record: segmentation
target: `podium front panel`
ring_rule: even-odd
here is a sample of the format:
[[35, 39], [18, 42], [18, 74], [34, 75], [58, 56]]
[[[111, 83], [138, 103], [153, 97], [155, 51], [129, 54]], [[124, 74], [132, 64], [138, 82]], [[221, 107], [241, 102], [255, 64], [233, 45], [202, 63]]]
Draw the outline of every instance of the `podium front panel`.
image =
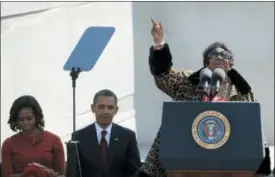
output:
[[[168, 102], [164, 102], [163, 107], [162, 124], [160, 138], [160, 158], [161, 162], [167, 170], [199, 170], [222, 171], [256, 171], [258, 168], [263, 158], [262, 132], [261, 128], [260, 111], [260, 107], [259, 103], [233, 102]], [[226, 142], [221, 147], [214, 149], [205, 149], [196, 142], [192, 133], [192, 128], [195, 118], [205, 111], [213, 111], [221, 113], [227, 120], [230, 126], [230, 134]]]

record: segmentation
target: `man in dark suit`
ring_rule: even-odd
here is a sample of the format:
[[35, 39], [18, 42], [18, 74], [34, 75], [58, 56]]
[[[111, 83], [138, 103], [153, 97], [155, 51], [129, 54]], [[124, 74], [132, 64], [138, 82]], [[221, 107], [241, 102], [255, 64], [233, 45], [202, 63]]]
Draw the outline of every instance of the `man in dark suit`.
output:
[[[76, 141], [79, 141], [79, 154], [82, 177], [131, 177], [141, 165], [139, 152], [135, 132], [129, 129], [123, 127], [112, 122], [113, 118], [116, 114], [118, 110], [117, 103], [117, 97], [111, 90], [100, 90], [95, 96], [91, 108], [93, 113], [95, 114], [96, 122], [82, 129], [75, 132], [74, 137]], [[78, 173], [77, 177], [81, 177], [77, 169]]]

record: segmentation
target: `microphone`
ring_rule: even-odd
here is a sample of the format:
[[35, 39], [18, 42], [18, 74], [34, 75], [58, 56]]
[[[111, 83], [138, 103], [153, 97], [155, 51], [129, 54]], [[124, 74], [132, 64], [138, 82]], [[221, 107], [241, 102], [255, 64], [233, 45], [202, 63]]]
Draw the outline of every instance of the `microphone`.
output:
[[201, 70], [200, 73], [200, 84], [202, 85], [204, 93], [205, 92], [208, 96], [208, 91], [207, 93], [209, 86], [212, 76], [212, 71], [210, 69], [206, 68], [205, 68]]
[[212, 87], [211, 91], [212, 93], [212, 97], [213, 97], [218, 93], [220, 86], [220, 85], [224, 80], [226, 75], [224, 70], [220, 68], [216, 68], [216, 70], [215, 68], [212, 74], [212, 78], [211, 83]]

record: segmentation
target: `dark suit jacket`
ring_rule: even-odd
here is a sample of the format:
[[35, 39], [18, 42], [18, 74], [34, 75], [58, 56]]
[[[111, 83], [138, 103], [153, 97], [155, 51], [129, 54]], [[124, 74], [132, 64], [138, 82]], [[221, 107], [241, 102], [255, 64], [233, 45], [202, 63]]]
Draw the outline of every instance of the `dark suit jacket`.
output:
[[[107, 156], [107, 164], [106, 168], [103, 167], [101, 157], [100, 148], [97, 137], [96, 132], [95, 124], [90, 125], [82, 129], [75, 132], [74, 137], [76, 141], [79, 141], [79, 153], [80, 161], [81, 165], [82, 177], [128, 177], [132, 176], [141, 165], [139, 152], [135, 133], [131, 130], [118, 125], [113, 123], [111, 131], [110, 141]], [[77, 177], [80, 177], [78, 173]]]

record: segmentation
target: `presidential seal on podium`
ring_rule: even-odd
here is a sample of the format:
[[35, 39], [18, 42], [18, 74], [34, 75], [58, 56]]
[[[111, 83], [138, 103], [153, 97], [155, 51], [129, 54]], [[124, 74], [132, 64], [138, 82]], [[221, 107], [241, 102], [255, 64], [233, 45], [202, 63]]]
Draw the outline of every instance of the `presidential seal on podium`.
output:
[[221, 113], [216, 111], [210, 110], [201, 113], [197, 115], [192, 125], [192, 135], [196, 143], [203, 148], [208, 149], [217, 149], [223, 146], [228, 140], [230, 136], [230, 130], [231, 132], [230, 124], [227, 118]]

